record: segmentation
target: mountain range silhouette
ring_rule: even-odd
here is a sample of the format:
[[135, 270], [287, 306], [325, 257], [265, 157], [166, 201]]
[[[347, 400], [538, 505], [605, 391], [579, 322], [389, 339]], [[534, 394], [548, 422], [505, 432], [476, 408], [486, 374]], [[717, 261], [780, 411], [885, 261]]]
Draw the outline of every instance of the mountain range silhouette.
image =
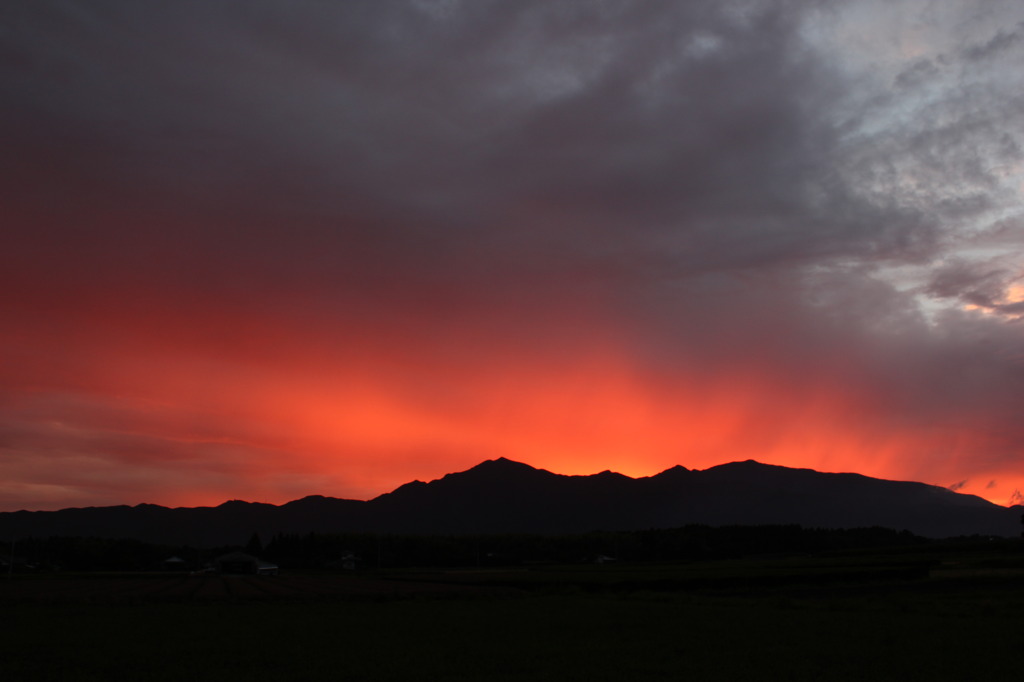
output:
[[347, 533], [354, 532], [432, 534], [566, 533], [676, 527], [690, 524], [723, 525], [798, 524], [807, 527], [833, 528], [884, 527], [937, 538], [971, 535], [1018, 536], [1023, 506], [1001, 507], [983, 499], [923, 483], [877, 479], [853, 473], [828, 473], [765, 464], [750, 460], [693, 471], [679, 465], [651, 477], [633, 478], [609, 471], [591, 475], [562, 475], [499, 457], [430, 482], [413, 481], [366, 502], [313, 495], [281, 505], [232, 500], [216, 507], [170, 508], [148, 504], [0, 513], [0, 538], [74, 536], [136, 539], [154, 543], [212, 546], [242, 542], [256, 530], [265, 538], [280, 533]]

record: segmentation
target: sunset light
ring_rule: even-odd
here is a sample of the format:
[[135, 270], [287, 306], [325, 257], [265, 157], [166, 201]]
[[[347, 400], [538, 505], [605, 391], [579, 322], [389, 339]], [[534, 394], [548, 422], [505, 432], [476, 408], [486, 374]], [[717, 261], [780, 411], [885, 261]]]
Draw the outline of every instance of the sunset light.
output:
[[958, 2], [821, 6], [797, 3], [577, 3], [515, 2], [482, 10], [465, 3], [310, 3], [292, 13], [259, 1], [239, 16], [232, 4], [172, 3], [137, 12], [132, 5], [42, 2], [0, 11], [0, 61], [4, 246], [0, 258], [0, 511], [149, 503], [171, 506], [217, 505], [231, 498], [280, 504], [314, 494], [363, 500], [500, 456], [565, 475], [612, 471], [643, 478], [678, 465], [697, 470], [741, 460], [934, 484], [1008, 506], [1024, 492], [1024, 219], [1019, 196], [1023, 133], [1021, 12], [1012, 5]]

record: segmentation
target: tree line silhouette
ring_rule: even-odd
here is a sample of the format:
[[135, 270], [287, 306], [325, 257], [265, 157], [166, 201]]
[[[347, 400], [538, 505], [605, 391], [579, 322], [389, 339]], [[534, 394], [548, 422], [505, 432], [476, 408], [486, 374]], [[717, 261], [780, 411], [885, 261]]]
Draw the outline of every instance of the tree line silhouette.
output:
[[196, 571], [209, 565], [216, 556], [238, 549], [278, 564], [283, 569], [363, 570], [422, 567], [490, 567], [545, 563], [577, 563], [691, 561], [851, 549], [906, 546], [930, 542], [911, 533], [878, 527], [851, 529], [806, 528], [798, 525], [726, 526], [690, 525], [676, 528], [555, 535], [527, 534], [445, 535], [342, 533], [277, 534], [264, 544], [256, 531], [245, 544], [203, 548], [121, 539], [74, 537], [27, 538], [0, 545], [0, 551], [13, 571], [142, 571], [169, 570], [168, 558], [180, 559], [173, 566]]

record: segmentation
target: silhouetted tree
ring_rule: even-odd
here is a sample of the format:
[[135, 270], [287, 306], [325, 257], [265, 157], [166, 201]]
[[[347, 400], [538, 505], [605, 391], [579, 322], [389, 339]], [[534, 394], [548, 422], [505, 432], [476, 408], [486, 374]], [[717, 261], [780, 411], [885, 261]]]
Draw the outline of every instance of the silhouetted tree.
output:
[[263, 554], [263, 545], [258, 533], [254, 532], [245, 546], [245, 552], [251, 555], [260, 556]]

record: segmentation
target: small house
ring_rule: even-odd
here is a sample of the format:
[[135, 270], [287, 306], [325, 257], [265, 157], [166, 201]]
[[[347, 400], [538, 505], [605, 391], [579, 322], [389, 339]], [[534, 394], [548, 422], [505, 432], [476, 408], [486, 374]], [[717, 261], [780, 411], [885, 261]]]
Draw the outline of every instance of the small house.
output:
[[187, 569], [187, 563], [183, 558], [176, 556], [172, 556], [162, 561], [161, 566], [164, 571], [171, 571], [175, 572], [184, 571]]
[[218, 573], [229, 575], [276, 575], [279, 569], [276, 564], [262, 560], [252, 555], [240, 551], [236, 551], [217, 557], [214, 561], [214, 565]]

